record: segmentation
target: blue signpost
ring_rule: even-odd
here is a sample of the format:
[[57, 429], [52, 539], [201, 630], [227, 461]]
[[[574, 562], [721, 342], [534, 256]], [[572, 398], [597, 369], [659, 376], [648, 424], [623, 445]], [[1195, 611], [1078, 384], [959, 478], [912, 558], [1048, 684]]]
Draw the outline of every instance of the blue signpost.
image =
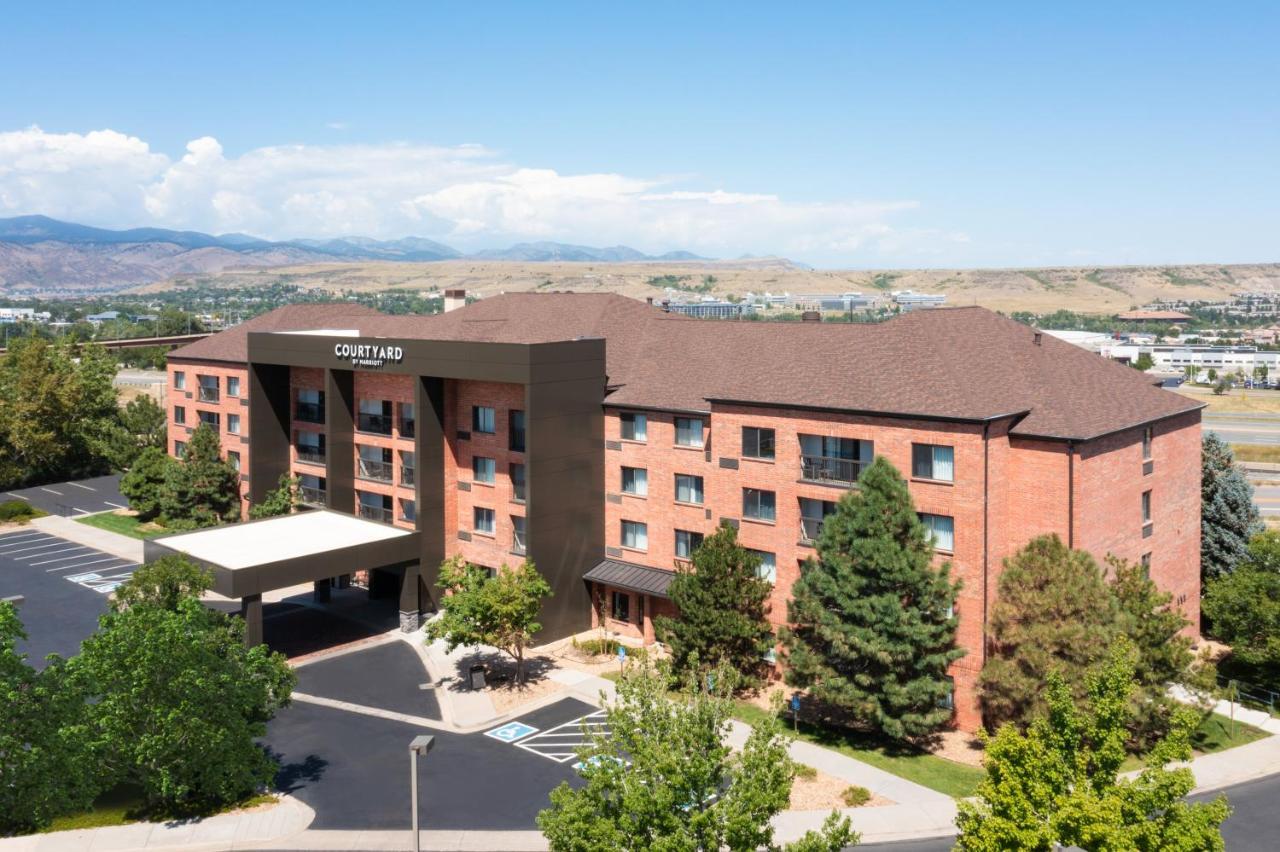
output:
[[626, 646], [619, 644], [618, 646], [617, 653], [620, 669], [620, 673], [623, 671], [627, 656]]
[[793, 695], [790, 701], [790, 708], [793, 714], [793, 729], [798, 733], [798, 715], [800, 708], [800, 699], [798, 695]]

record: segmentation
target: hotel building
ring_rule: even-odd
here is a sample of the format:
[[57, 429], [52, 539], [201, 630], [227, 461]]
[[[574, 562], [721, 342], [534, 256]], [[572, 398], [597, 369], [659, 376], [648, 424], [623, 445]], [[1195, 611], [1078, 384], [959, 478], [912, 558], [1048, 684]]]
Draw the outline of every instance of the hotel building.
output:
[[1200, 404], [1153, 385], [1147, 376], [981, 308], [952, 308], [911, 312], [879, 324], [701, 322], [615, 295], [554, 293], [497, 296], [435, 316], [389, 316], [350, 304], [287, 306], [173, 352], [169, 359], [169, 450], [180, 456], [191, 429], [202, 421], [219, 430], [224, 450], [241, 471], [246, 502], [260, 500], [286, 472], [300, 478], [305, 501], [413, 532], [414, 565], [400, 565], [402, 624], [411, 629], [432, 606], [440, 560], [456, 554], [494, 571], [529, 557], [556, 590], [543, 612], [548, 639], [585, 630], [602, 618], [617, 633], [651, 643], [654, 617], [673, 611], [667, 591], [674, 570], [722, 522], [736, 526], [743, 545], [759, 553], [774, 588], [770, 618], [784, 623], [787, 597], [827, 515], [874, 456], [884, 456], [907, 477], [915, 507], [963, 586], [956, 609], [964, 657], [953, 666], [957, 725], [974, 729], [980, 720], [973, 692], [1002, 561], [1037, 535], [1056, 531], [1071, 547], [1142, 562], [1188, 617], [1199, 624]]

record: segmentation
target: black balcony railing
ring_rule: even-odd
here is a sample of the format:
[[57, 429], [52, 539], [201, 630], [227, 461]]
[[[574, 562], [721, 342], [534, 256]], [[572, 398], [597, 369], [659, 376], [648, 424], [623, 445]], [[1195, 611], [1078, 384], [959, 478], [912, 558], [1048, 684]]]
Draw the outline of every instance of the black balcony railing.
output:
[[299, 492], [302, 502], [306, 503], [323, 505], [326, 501], [326, 490], [320, 488], [301, 486]]
[[802, 468], [801, 478], [806, 481], [835, 484], [854, 485], [867, 462], [848, 459], [820, 456], [801, 456]]
[[386, 435], [391, 435], [393, 419], [389, 416], [376, 414], [359, 413], [357, 420], [357, 430], [362, 432]]
[[801, 531], [800, 535], [801, 541], [808, 542], [816, 542], [820, 536], [823, 525], [823, 519], [811, 518], [807, 518], [801, 517]]
[[297, 402], [296, 407], [295, 418], [299, 421], [320, 424], [325, 423], [324, 409], [319, 403]]
[[388, 482], [392, 481], [393, 466], [390, 462], [370, 460], [362, 458], [356, 458], [356, 477], [364, 479]]
[[415, 435], [416, 421], [413, 419], [401, 419], [399, 427], [400, 436], [404, 438], [413, 438]]
[[297, 462], [321, 465], [325, 464], [326, 458], [324, 450], [318, 447], [309, 445], [297, 445], [296, 450]]
[[202, 402], [220, 402], [220, 392], [218, 388], [201, 386], [198, 393], [198, 399]]
[[405, 486], [412, 486], [415, 482], [415, 468], [406, 466], [401, 466], [401, 484]]
[[393, 519], [393, 511], [389, 508], [360, 503], [359, 508], [359, 516], [366, 519], [384, 523], [391, 523]]

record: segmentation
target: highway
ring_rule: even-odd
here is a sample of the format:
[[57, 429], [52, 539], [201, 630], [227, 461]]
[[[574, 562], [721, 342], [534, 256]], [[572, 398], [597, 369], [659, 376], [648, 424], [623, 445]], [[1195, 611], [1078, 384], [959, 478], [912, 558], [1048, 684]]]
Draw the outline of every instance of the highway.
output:
[[1228, 443], [1280, 445], [1280, 415], [1270, 416], [1260, 414], [1254, 415], [1233, 417], [1229, 415], [1211, 416], [1206, 415], [1203, 420], [1203, 429], [1217, 434]]

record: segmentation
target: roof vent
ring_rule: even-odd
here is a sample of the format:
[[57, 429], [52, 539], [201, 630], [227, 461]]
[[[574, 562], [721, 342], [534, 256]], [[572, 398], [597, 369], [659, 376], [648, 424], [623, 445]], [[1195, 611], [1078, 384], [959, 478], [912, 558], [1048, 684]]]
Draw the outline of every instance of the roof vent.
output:
[[646, 297], [646, 302], [648, 306], [652, 307], [654, 303], [654, 299], [650, 296], [651, 297]]
[[466, 306], [466, 289], [450, 289], [444, 291], [443, 311], [448, 312]]
[[1041, 345], [1042, 337], [1042, 331], [1036, 330], [1033, 335], [1033, 341], [1034, 345], [1039, 346]]

